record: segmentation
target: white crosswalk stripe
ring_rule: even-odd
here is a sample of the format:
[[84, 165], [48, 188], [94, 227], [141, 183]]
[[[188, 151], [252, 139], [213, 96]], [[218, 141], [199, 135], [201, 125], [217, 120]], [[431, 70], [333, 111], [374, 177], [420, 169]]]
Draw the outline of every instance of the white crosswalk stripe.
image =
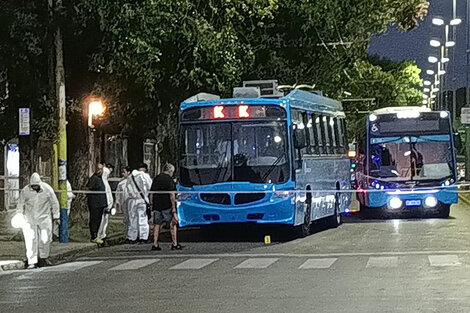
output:
[[394, 256], [390, 257], [370, 257], [366, 265], [367, 268], [384, 268], [397, 267], [398, 265], [398, 257]]
[[80, 261], [76, 262], [66, 263], [54, 266], [42, 268], [38, 271], [47, 272], [53, 272], [58, 271], [56, 272], [69, 271], [74, 271], [99, 264], [103, 262], [104, 261]]
[[457, 266], [461, 265], [461, 264], [457, 255], [429, 255], [428, 257], [430, 265], [436, 267]]
[[174, 266], [169, 269], [176, 270], [197, 269], [200, 269], [205, 267], [220, 259], [196, 258], [192, 258], [194, 259], [189, 259]]
[[300, 264], [299, 269], [325, 269], [329, 268], [336, 262], [337, 258], [320, 258], [318, 259], [309, 259], [301, 265]]
[[235, 266], [236, 269], [251, 269], [262, 268], [266, 268], [273, 264], [274, 263], [280, 259], [278, 258], [250, 258]]
[[109, 269], [110, 270], [134, 270], [142, 268], [157, 262], [161, 260], [159, 259], [140, 259], [136, 260], [132, 260], [114, 267]]

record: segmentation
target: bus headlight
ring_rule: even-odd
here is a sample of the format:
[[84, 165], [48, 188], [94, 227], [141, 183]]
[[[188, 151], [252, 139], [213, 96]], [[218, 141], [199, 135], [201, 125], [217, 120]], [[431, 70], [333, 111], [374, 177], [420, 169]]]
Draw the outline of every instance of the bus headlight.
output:
[[179, 193], [177, 197], [178, 202], [179, 201], [183, 201], [190, 200], [192, 198], [192, 194], [188, 193]]
[[392, 209], [398, 209], [402, 207], [403, 203], [403, 202], [400, 198], [396, 197], [392, 197], [389, 201], [389, 207]]
[[438, 203], [438, 199], [437, 201], [436, 197], [432, 196], [427, 196], [425, 199], [424, 203], [426, 207], [431, 208], [436, 207]]

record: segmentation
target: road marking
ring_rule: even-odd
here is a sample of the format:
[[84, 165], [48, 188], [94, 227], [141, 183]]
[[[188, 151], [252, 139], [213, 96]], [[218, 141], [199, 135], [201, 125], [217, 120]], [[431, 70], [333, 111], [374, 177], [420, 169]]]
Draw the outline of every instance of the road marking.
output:
[[247, 269], [262, 268], [266, 268], [273, 264], [274, 263], [280, 259], [278, 258], [249, 258], [236, 266], [233, 268], [240, 269]]
[[309, 259], [301, 265], [300, 264], [299, 269], [325, 269], [329, 268], [336, 262], [337, 258], [321, 258], [319, 259]]
[[205, 267], [218, 260], [218, 257], [217, 259], [199, 258], [194, 258], [187, 260], [172, 267], [170, 269], [174, 270], [191, 269], [200, 269]]
[[76, 262], [66, 263], [54, 266], [41, 268], [35, 272], [44, 272], [65, 271], [74, 271], [79, 270], [84, 268], [102, 263], [104, 261], [80, 261]]
[[[166, 258], [220, 258], [237, 257], [241, 258], [272, 257], [313, 258], [322, 258], [366, 256], [396, 256], [419, 255], [459, 254], [470, 254], [470, 250], [452, 250], [448, 251], [444, 250], [438, 250], [436, 251], [397, 251], [375, 252], [355, 252], [306, 254], [284, 253], [233, 253], [211, 254], [160, 254], [157, 256], [161, 259]], [[132, 256], [86, 257], [77, 258], [79, 261], [100, 260], [109, 260], [114, 259], [118, 260], [135, 259], [142, 259], [144, 258], [151, 259], [155, 258], [155, 255], [135, 255], [137, 256]]]
[[450, 254], [448, 255], [429, 255], [428, 258], [431, 266], [439, 267], [452, 266], [457, 266], [461, 265], [461, 264], [457, 255], [454, 255]]
[[397, 267], [398, 263], [398, 257], [370, 257], [367, 263], [366, 268], [374, 268], [372, 267], [384, 268]]
[[158, 262], [160, 259], [140, 259], [136, 260], [132, 260], [114, 267], [109, 269], [110, 270], [134, 270], [142, 268], [154, 263]]

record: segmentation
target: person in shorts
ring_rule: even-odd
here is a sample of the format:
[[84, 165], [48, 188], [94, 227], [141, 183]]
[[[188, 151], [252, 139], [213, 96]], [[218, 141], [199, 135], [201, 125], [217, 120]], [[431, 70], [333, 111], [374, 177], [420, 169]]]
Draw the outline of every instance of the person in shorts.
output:
[[154, 214], [154, 242], [152, 248], [152, 250], [160, 251], [161, 249], [158, 242], [159, 234], [163, 224], [170, 223], [170, 229], [172, 241], [171, 250], [181, 250], [182, 246], [178, 244], [177, 237], [178, 218], [176, 208], [176, 197], [175, 195], [176, 187], [172, 177], [176, 168], [171, 164], [165, 164], [162, 173], [157, 176], [153, 181], [151, 188], [151, 191], [159, 192], [152, 194], [152, 207]]

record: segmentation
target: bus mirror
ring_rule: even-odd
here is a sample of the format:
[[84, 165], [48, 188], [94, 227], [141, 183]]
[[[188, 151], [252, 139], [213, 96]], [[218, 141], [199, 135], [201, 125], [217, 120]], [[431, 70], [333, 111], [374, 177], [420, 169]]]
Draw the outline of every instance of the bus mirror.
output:
[[456, 132], [458, 133], [454, 133], [454, 144], [458, 152], [459, 151], [460, 151], [462, 145], [462, 141], [461, 138], [460, 133]]
[[306, 147], [307, 146], [306, 137], [306, 133], [305, 129], [301, 129], [297, 128], [295, 129], [294, 130], [294, 148], [297, 149], [302, 149]]

